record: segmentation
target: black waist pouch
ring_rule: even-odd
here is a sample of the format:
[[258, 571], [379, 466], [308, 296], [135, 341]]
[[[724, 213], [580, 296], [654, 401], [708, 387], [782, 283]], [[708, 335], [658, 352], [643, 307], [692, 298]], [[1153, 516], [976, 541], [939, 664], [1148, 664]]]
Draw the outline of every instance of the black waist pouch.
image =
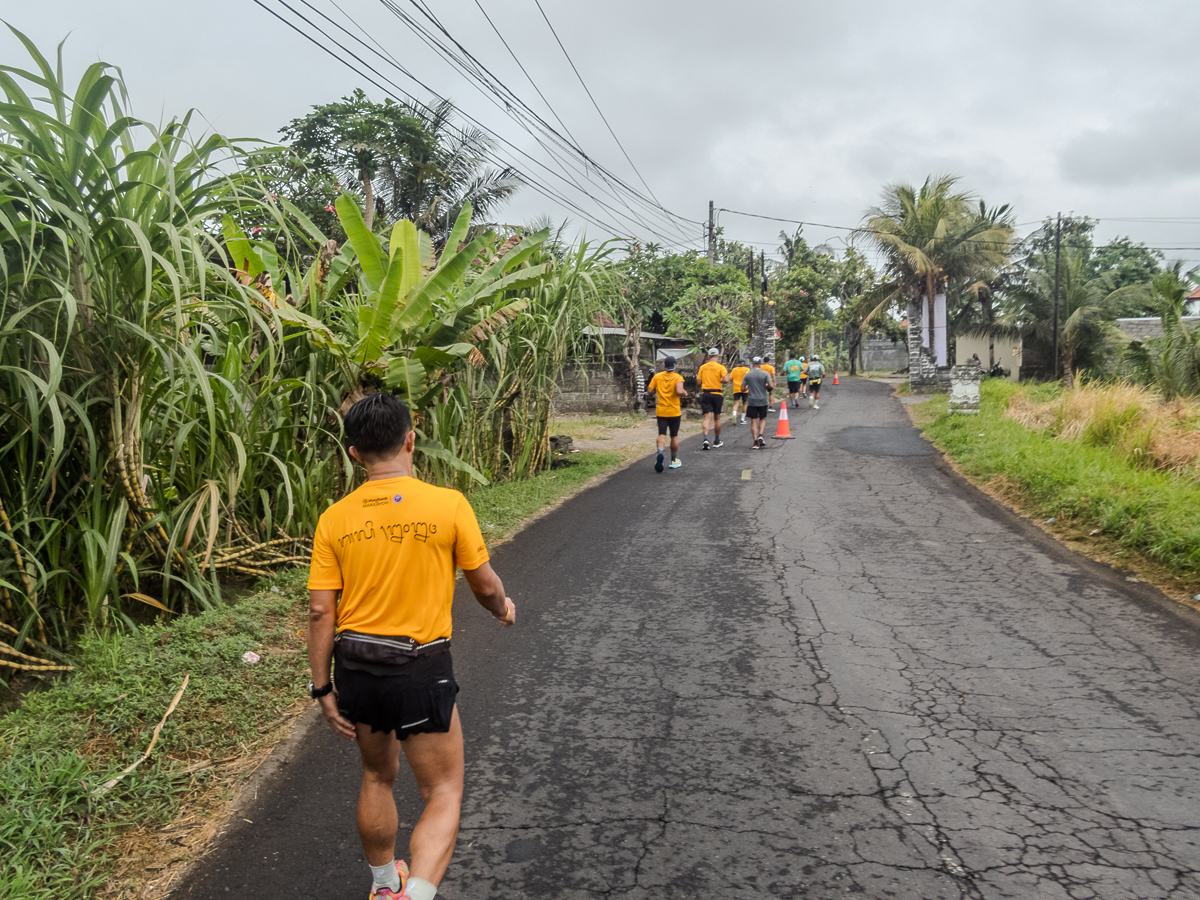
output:
[[409, 637], [373, 635], [346, 630], [338, 633], [335, 637], [334, 656], [345, 668], [382, 676], [398, 674], [403, 666], [419, 656], [449, 651], [450, 638], [441, 638], [422, 644]]

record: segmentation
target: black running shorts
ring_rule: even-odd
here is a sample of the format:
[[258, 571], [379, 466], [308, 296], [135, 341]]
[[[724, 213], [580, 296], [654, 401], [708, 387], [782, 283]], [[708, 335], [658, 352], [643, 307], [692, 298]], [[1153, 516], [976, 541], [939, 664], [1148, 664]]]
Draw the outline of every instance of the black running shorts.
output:
[[748, 402], [748, 392], [744, 391], [740, 392], [734, 392], [732, 396], [735, 403], [740, 401], [744, 402]]
[[700, 400], [700, 408], [702, 413], [706, 414], [711, 413], [719, 415], [722, 411], [724, 397], [722, 393], [716, 392], [706, 391], [701, 393]]
[[657, 419], [659, 435], [665, 435], [669, 433], [672, 438], [678, 436], [681, 420], [681, 416], [666, 417], [658, 416]]
[[814, 379], [816, 380], [811, 380], [809, 385], [811, 389], [819, 392], [821, 385], [821, 379]]
[[448, 733], [459, 688], [454, 678], [450, 649], [446, 648], [418, 656], [395, 670], [396, 674], [376, 675], [347, 667], [335, 654], [334, 677], [339, 712], [350, 722], [368, 724], [373, 732], [394, 732], [401, 741], [413, 734]]
[[801, 386], [801, 382], [797, 380], [792, 380], [787, 382], [789, 394], [794, 394], [799, 393]]
[[766, 403], [761, 405], [749, 405], [747, 408], [746, 417], [750, 419], [766, 419], [768, 407]]

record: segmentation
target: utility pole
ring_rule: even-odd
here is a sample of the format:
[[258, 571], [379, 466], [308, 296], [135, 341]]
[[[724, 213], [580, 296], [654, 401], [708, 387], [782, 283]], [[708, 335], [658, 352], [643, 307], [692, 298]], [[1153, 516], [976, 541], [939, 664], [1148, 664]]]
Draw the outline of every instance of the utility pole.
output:
[[707, 254], [710, 266], [715, 263], [715, 233], [714, 210], [714, 202], [710, 199], [708, 207], [708, 231]]
[[768, 291], [768, 286], [765, 265], [765, 251], [760, 251], [761, 284], [761, 292], [765, 299]]
[[1053, 370], [1055, 379], [1059, 379], [1059, 319], [1060, 283], [1061, 233], [1061, 212], [1057, 217], [1055, 235], [1055, 267], [1053, 301], [1053, 336], [1052, 340], [1053, 352]]

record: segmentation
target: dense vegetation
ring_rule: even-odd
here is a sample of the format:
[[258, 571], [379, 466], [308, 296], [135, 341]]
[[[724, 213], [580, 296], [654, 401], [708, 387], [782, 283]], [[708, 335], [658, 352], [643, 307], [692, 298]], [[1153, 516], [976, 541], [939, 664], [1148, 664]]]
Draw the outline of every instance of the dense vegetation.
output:
[[[547, 423], [554, 377], [584, 340], [584, 329], [611, 290], [606, 248], [554, 246], [547, 231], [503, 233], [472, 222], [471, 190], [455, 194], [458, 209], [438, 247], [412, 220], [379, 216], [369, 229], [356, 193], [344, 190], [331, 205], [342, 244], [322, 231], [280, 188], [292, 153], [243, 145], [215, 136], [193, 141], [187, 117], [157, 129], [126, 114], [123, 85], [107, 65], [93, 64], [71, 92], [60, 70], [27, 42], [33, 71], [0, 66], [7, 102], [0, 111], [0, 397], [0, 623], [9, 633], [0, 653], [8, 667], [39, 664], [18, 654], [33, 646], [46, 665], [81, 632], [134, 621], [137, 610], [185, 611], [219, 602], [222, 576], [260, 576], [307, 559], [306, 541], [321, 511], [351, 485], [355, 474], [339, 443], [341, 413], [366, 391], [387, 388], [411, 401], [419, 434], [417, 466], [422, 477], [458, 487], [527, 477], [548, 467]], [[424, 142], [436, 171], [438, 132], [426, 129]], [[404, 119], [413, 140], [429, 123]]]

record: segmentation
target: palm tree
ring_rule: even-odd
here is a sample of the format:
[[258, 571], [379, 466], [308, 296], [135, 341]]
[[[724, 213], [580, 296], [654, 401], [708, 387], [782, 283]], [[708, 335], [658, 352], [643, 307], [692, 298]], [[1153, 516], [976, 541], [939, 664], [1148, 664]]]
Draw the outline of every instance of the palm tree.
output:
[[1164, 334], [1157, 342], [1157, 357], [1140, 341], [1131, 342], [1125, 354], [1140, 379], [1154, 385], [1168, 401], [1180, 396], [1200, 396], [1200, 329], [1189, 329], [1183, 322], [1186, 295], [1189, 288], [1188, 281], [1182, 274], [1182, 261], [1154, 276], [1151, 286], [1152, 295], [1159, 305]]
[[380, 191], [388, 198], [386, 213], [392, 220], [409, 219], [440, 243], [444, 241], [450, 227], [468, 203], [480, 220], [489, 215], [519, 187], [518, 173], [511, 167], [493, 168], [487, 164], [495, 141], [479, 128], [461, 128], [453, 124], [454, 106], [448, 99], [430, 107], [408, 109], [430, 140], [416, 141], [402, 148], [403, 152], [385, 155], [380, 164]]
[[[1077, 371], [1097, 365], [1102, 361], [1106, 345], [1117, 335], [1111, 308], [1115, 292], [1106, 291], [1103, 280], [1088, 276], [1086, 252], [1065, 247], [1059, 266], [1059, 316], [1058, 349], [1066, 387], [1072, 387]], [[1055, 263], [1053, 258], [1041, 253], [1026, 274], [1026, 285], [1008, 295], [1005, 313], [998, 319], [997, 328], [1004, 333], [1019, 333], [1048, 346], [1053, 341], [1053, 315], [1055, 280]]]
[[971, 194], [953, 191], [957, 176], [929, 176], [919, 190], [908, 184], [897, 184], [886, 187], [882, 204], [868, 211], [866, 221], [855, 236], [867, 238], [885, 255], [885, 273], [890, 276], [892, 289], [882, 300], [881, 309], [903, 297], [909, 300], [910, 351], [914, 349], [917, 328], [910, 327], [920, 318], [920, 297], [934, 298], [951, 278], [983, 279], [1008, 265], [1013, 231], [1011, 211], [1007, 205], [989, 208], [981, 201], [974, 207]]

